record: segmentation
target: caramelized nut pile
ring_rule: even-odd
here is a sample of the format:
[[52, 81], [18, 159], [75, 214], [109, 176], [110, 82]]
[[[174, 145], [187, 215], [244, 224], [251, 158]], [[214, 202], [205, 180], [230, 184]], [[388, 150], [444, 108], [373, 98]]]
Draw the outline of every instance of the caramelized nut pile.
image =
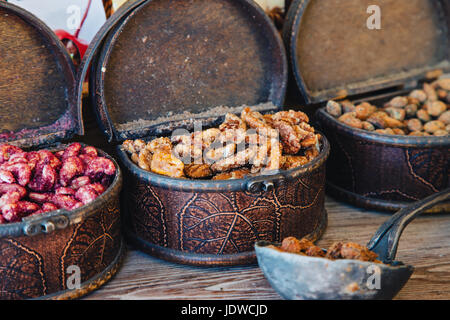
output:
[[378, 255], [370, 250], [366, 247], [355, 243], [349, 242], [345, 243], [341, 242], [336, 242], [326, 251], [315, 245], [309, 240], [305, 238], [300, 240], [294, 237], [288, 237], [283, 239], [281, 246], [277, 247], [272, 245], [270, 247], [281, 251], [314, 257], [322, 257], [333, 260], [340, 259], [348, 259], [381, 263], [380, 261], [376, 259]]
[[107, 189], [115, 176], [116, 168], [112, 161], [103, 157], [99, 157], [96, 148], [89, 146], [83, 148], [80, 143], [73, 143], [63, 150], [53, 153], [47, 150], [26, 152], [15, 146], [7, 144], [0, 144], [0, 223], [17, 222], [21, 221], [23, 217], [61, 209], [73, 210], [80, 207], [94, 200]]
[[170, 138], [166, 137], [161, 137], [148, 142], [139, 139], [124, 141], [123, 147], [131, 156], [131, 160], [144, 170], [172, 177], [183, 178], [223, 180], [230, 179], [239, 179], [247, 176], [280, 169], [288, 170], [306, 164], [318, 156], [320, 149], [321, 136], [308, 124], [309, 120], [305, 113], [298, 111], [281, 111], [274, 114], [262, 114], [247, 107], [242, 112], [240, 117], [230, 113], [226, 115], [223, 123], [217, 128], [212, 128], [183, 135], [174, 135]]
[[410, 92], [408, 96], [397, 96], [387, 102], [381, 109], [367, 102], [363, 102], [356, 106], [348, 100], [340, 102], [330, 101], [327, 104], [326, 109], [329, 114], [335, 117], [340, 121], [352, 127], [384, 134], [419, 136], [445, 136], [449, 134], [450, 130], [450, 78], [445, 78], [434, 81], [432, 84], [425, 83], [422, 89], [417, 89]]

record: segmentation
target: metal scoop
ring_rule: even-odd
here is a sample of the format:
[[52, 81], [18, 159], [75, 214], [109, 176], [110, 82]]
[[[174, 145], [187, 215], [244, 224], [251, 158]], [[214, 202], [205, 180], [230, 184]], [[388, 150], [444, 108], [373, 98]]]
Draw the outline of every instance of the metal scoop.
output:
[[414, 267], [395, 260], [399, 239], [405, 227], [417, 216], [424, 211], [442, 202], [449, 200], [450, 196], [450, 187], [413, 204], [397, 212], [380, 227], [369, 242], [366, 247], [378, 254], [378, 259], [384, 263], [378, 263], [344, 259], [340, 260], [333, 260], [317, 257], [311, 257], [293, 253], [283, 252], [267, 246], [273, 243], [261, 241], [254, 244], [259, 265], [272, 287], [285, 299], [392, 299], [399, 292], [409, 279], [413, 272]]

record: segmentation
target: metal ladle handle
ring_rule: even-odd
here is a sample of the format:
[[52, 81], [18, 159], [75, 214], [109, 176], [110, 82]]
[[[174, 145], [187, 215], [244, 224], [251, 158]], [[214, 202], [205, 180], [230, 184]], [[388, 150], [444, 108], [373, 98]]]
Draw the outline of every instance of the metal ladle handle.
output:
[[444, 189], [446, 190], [441, 191], [414, 203], [400, 210], [384, 223], [377, 231], [367, 245], [368, 248], [378, 254], [380, 260], [384, 263], [388, 264], [393, 262], [397, 253], [398, 243], [401, 235], [406, 226], [417, 216], [426, 210], [431, 208], [438, 204], [450, 199], [450, 188]]

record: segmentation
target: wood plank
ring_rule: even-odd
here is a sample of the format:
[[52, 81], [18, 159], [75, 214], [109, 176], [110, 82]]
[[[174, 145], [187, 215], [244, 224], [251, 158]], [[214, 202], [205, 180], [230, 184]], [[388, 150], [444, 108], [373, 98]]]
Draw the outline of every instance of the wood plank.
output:
[[[86, 297], [86, 299], [263, 299], [282, 299], [279, 295], [273, 290], [258, 267], [254, 266], [227, 268], [203, 268], [178, 265], [153, 258], [131, 248], [121, 269], [114, 279], [102, 288]], [[405, 263], [414, 265], [416, 269], [412, 277], [395, 299], [450, 299], [450, 241], [448, 241], [448, 230], [450, 230], [450, 214], [437, 214], [419, 217], [406, 228], [399, 246], [397, 258]], [[353, 241], [364, 244], [384, 221], [389, 218], [390, 214], [368, 211], [337, 202], [327, 196], [326, 205], [329, 215], [329, 224], [323, 238], [317, 243], [325, 248], [335, 241]]]

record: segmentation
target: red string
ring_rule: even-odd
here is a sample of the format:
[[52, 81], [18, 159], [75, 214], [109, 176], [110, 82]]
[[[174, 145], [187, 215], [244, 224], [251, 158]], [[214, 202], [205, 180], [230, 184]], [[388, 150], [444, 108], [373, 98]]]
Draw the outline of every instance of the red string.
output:
[[79, 36], [79, 34], [84, 23], [87, 17], [91, 4], [92, 0], [89, 0], [88, 3], [87, 7], [84, 14], [79, 27], [76, 31], [74, 35], [77, 39]]

